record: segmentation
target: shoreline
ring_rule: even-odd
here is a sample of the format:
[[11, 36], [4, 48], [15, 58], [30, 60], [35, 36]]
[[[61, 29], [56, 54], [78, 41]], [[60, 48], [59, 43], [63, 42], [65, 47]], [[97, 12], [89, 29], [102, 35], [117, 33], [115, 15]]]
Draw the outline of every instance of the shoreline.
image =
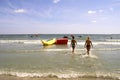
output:
[[117, 79], [113, 78], [115, 79], [109, 78], [101, 78], [89, 77], [83, 78], [85, 77], [72, 78], [64, 78], [50, 77], [19, 77], [11, 75], [2, 74], [1, 76], [0, 74], [0, 80], [120, 80], [120, 79]]

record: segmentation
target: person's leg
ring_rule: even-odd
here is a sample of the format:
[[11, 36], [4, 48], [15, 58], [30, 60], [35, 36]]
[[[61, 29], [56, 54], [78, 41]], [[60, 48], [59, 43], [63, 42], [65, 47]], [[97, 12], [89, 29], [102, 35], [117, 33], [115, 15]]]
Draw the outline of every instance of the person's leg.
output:
[[89, 55], [90, 47], [87, 47], [87, 55]]
[[74, 47], [73, 49], [73, 54], [74, 52]]
[[88, 48], [87, 54], [89, 55], [89, 50]]
[[72, 50], [73, 48], [72, 52], [74, 53], [75, 46], [72, 46]]
[[73, 52], [74, 54], [75, 47], [73, 47]]

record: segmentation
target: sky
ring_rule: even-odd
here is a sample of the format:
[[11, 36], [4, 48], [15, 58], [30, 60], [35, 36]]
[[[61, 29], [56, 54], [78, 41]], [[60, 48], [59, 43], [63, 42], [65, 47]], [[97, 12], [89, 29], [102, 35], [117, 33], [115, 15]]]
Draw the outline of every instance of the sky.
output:
[[0, 34], [120, 34], [120, 0], [0, 0]]

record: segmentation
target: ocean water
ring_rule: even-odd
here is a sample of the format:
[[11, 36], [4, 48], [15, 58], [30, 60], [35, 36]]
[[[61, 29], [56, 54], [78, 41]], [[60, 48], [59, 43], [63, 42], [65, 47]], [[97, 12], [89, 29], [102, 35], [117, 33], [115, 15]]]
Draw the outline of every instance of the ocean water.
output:
[[[10, 75], [20, 77], [48, 77], [67, 78], [109, 78], [113, 80], [120, 79], [120, 34], [74, 34], [75, 38], [77, 41], [77, 45], [75, 49], [75, 53], [73, 55], [71, 51], [70, 42], [71, 38], [69, 34], [36, 34], [38, 35], [30, 34], [26, 34], [18, 35], [20, 34], [15, 34], [13, 35], [0, 35], [0, 75]], [[69, 41], [67, 45], [57, 45], [43, 46], [41, 42], [41, 40], [46, 39], [44, 40], [49, 40], [53, 38], [60, 38], [64, 36], [68, 36]], [[86, 51], [84, 47], [85, 40], [88, 35], [91, 39], [93, 44], [93, 48], [91, 49], [90, 54], [89, 56], [85, 55]]]

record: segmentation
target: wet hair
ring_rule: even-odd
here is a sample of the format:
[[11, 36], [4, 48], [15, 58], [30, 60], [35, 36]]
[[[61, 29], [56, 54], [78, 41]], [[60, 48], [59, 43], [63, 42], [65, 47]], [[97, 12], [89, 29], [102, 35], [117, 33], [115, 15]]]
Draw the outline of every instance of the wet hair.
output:
[[87, 38], [88, 39], [90, 39], [89, 35]]
[[74, 36], [72, 36], [72, 39], [74, 39]]

